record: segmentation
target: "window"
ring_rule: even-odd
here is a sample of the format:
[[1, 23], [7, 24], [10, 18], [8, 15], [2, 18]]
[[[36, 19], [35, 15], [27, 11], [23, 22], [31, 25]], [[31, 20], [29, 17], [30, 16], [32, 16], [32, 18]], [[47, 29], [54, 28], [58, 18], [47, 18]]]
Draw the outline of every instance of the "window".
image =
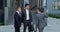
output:
[[60, 1], [57, 1], [53, 2], [53, 9], [56, 10], [60, 10]]
[[43, 7], [46, 7], [47, 9], [47, 0], [43, 0]]

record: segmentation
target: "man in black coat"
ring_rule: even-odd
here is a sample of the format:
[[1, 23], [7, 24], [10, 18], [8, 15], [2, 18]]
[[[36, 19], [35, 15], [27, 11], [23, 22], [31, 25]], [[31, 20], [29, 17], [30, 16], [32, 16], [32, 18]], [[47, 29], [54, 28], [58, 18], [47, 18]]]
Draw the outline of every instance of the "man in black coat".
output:
[[21, 7], [17, 7], [17, 11], [15, 13], [14, 17], [15, 23], [14, 21], [15, 32], [20, 32], [20, 28], [22, 19], [21, 14]]
[[31, 32], [31, 26], [32, 18], [31, 11], [29, 9], [29, 4], [27, 4], [26, 3], [25, 8], [22, 12], [22, 17], [24, 25], [24, 29], [23, 32], [26, 32], [27, 25], [28, 27], [29, 32]]

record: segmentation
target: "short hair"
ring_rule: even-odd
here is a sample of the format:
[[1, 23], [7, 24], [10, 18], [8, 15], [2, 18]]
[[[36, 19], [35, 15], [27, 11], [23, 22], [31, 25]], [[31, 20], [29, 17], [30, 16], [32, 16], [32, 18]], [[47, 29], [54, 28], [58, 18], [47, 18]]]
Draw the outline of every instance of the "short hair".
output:
[[40, 12], [41, 12], [41, 8], [37, 8]]
[[16, 10], [19, 10], [17, 9], [21, 8], [21, 6], [17, 6]]
[[31, 4], [25, 4], [25, 7], [29, 5]]

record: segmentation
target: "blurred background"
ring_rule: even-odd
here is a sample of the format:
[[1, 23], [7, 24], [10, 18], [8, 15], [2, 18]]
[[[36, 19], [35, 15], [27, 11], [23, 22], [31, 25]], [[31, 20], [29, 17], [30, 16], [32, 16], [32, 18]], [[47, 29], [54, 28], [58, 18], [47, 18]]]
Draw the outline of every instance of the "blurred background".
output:
[[[12, 28], [11, 30], [13, 29], [12, 26], [13, 28], [14, 20], [14, 14], [16, 10], [16, 8], [18, 5], [22, 6], [23, 9], [25, 6], [25, 4], [30, 4], [30, 8], [32, 11], [33, 22], [34, 20], [35, 22], [34, 16], [35, 15], [33, 15], [35, 10], [37, 7], [40, 8], [43, 10], [42, 11], [46, 12], [47, 9], [48, 11], [48, 17], [47, 22], [48, 26], [45, 28], [44, 32], [49, 32], [47, 31], [52, 32], [59, 32], [60, 31], [59, 27], [60, 29], [60, 0], [0, 0], [0, 22], [1, 32], [3, 30], [4, 32], [5, 30], [2, 29], [4, 28], [2, 27], [7, 28], [6, 31], [6, 32], [8, 31], [7, 30], [8, 30], [9, 32], [10, 30], [9, 31], [8, 28], [6, 27], [8, 27]], [[10, 26], [5, 27], [7, 26], [6, 25], [10, 25]], [[42, 8], [43, 8], [44, 9], [42, 9]]]

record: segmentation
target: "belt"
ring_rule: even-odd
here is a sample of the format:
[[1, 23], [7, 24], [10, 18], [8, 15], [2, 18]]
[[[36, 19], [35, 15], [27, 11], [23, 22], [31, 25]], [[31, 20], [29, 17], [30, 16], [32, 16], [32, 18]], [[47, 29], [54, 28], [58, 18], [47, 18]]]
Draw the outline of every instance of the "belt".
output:
[[27, 20], [25, 21], [29, 21], [31, 20]]

